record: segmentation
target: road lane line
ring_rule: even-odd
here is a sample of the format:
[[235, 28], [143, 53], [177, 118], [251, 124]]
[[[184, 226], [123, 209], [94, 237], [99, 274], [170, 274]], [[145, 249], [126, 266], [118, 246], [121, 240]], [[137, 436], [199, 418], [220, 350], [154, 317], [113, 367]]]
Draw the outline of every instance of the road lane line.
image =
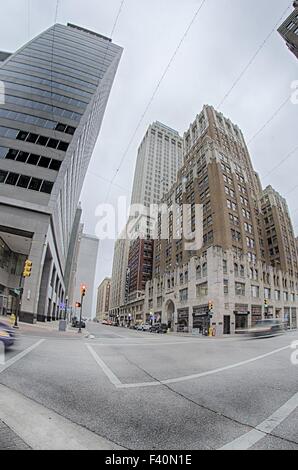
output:
[[133, 388], [154, 386], [177, 383], [196, 379], [207, 376], [212, 375], [245, 365], [251, 363], [252, 363], [280, 352], [291, 348], [291, 344], [287, 346], [282, 348], [280, 348], [265, 354], [243, 361], [216, 369], [214, 369], [200, 373], [180, 377], [171, 379], [167, 379], [154, 382], [137, 383], [125, 384], [118, 385], [118, 388]]
[[100, 339], [96, 338], [97, 339], [93, 340], [91, 344], [95, 346], [127, 346], [125, 347], [134, 346], [155, 346], [158, 344], [158, 346], [169, 345], [177, 345], [184, 344], [182, 345], [189, 344], [193, 344], [195, 343], [191, 341], [173, 342], [167, 342], [159, 343], [154, 342], [148, 343], [143, 342], [135, 343], [99, 343]]
[[20, 353], [8, 360], [6, 362], [4, 365], [0, 366], [0, 373], [1, 373], [8, 368], [24, 357], [29, 353], [32, 351], [45, 341], [45, 339], [41, 339]]
[[263, 438], [271, 434], [271, 432], [283, 422], [298, 407], [298, 393], [297, 393], [292, 397], [283, 405], [275, 412], [253, 430], [234, 440], [220, 448], [219, 450], [246, 450], [250, 448]]
[[101, 368], [112, 384], [118, 388], [121, 384], [121, 382], [120, 381], [112, 371], [101, 359], [89, 344], [86, 344], [86, 346], [92, 356], [96, 362]]
[[55, 412], [7, 387], [0, 385], [0, 419], [10, 428], [28, 445], [34, 450], [115, 450], [124, 448], [77, 424]]

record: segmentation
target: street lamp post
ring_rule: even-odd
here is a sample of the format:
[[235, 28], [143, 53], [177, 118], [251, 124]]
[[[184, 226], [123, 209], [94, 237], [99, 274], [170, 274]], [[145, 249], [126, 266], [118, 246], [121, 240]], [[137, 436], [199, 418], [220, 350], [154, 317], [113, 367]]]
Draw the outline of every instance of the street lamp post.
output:
[[64, 316], [64, 320], [68, 319], [67, 318], [67, 313], [68, 303], [68, 299], [69, 299], [67, 295], [65, 298], [65, 303]]

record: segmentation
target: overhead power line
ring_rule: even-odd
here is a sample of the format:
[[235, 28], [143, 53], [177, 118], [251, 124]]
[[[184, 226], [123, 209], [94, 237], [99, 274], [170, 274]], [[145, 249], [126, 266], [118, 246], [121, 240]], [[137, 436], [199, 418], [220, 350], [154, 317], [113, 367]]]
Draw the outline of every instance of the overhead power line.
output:
[[286, 100], [282, 102], [282, 103], [278, 108], [273, 114], [256, 133], [252, 136], [248, 142], [248, 145], [268, 126], [275, 118], [279, 113], [291, 99], [291, 94], [290, 96], [286, 98]]
[[223, 104], [237, 85], [241, 80], [254, 61], [274, 33], [275, 33], [276, 29], [280, 24], [283, 18], [286, 14], [289, 9], [291, 9], [292, 3], [291, 1], [291, 3], [282, 14], [276, 23], [273, 28], [260, 45], [257, 49], [256, 51], [243, 69], [240, 74], [233, 83], [232, 85], [221, 101], [219, 103], [217, 107], [219, 109]]
[[173, 53], [159, 80], [156, 85], [152, 94], [140, 118], [134, 131], [124, 152], [122, 156], [119, 164], [116, 170], [114, 175], [111, 180], [111, 185], [112, 185], [119, 172], [122, 165], [124, 161], [140, 127], [142, 123], [144, 118], [148, 111], [157, 94], [162, 83], [170, 68], [180, 49], [190, 30], [207, 0], [203, 0], [193, 16], [185, 31]]
[[287, 154], [285, 158], [284, 158], [274, 167], [264, 176], [263, 175], [263, 179], [267, 178], [270, 175], [275, 172], [276, 168], [277, 169], [286, 161], [293, 155], [298, 151], [298, 145], [297, 147]]

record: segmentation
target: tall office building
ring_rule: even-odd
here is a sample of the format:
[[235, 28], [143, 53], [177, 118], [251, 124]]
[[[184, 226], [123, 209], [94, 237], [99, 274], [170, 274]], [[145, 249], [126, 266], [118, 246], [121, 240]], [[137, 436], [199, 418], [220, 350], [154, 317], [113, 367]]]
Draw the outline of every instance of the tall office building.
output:
[[287, 46], [292, 53], [298, 58], [298, 1], [295, 0], [293, 4], [294, 10], [278, 29], [278, 31], [283, 38], [286, 42]]
[[120, 47], [112, 43], [111, 39], [71, 24], [67, 26], [56, 24], [11, 55], [0, 64], [0, 79], [5, 85], [5, 104], [0, 106], [0, 287], [1, 303], [6, 305], [6, 311], [10, 311], [17, 300], [14, 288], [18, 287], [25, 259], [29, 258], [33, 264], [31, 277], [25, 279], [20, 317], [27, 321], [57, 318], [60, 305], [68, 293], [64, 278], [67, 260], [73, 258], [69, 250], [75, 249], [75, 233], [80, 224], [74, 223], [83, 182], [102, 121], [110, 92], [122, 52]]
[[[178, 132], [159, 122], [154, 122], [148, 129], [139, 147], [134, 177], [131, 204], [139, 204], [144, 206], [144, 211], [130, 228], [129, 240], [118, 240], [115, 245], [112, 277], [111, 314], [122, 311], [119, 307], [131, 301], [141, 303], [138, 299], [144, 295], [144, 289], [146, 282], [152, 277], [152, 254], [153, 244], [145, 230], [150, 227], [152, 222], [146, 212], [151, 204], [158, 204], [164, 195], [176, 180], [178, 169], [182, 166], [183, 156], [183, 141]], [[146, 239], [137, 236], [142, 231]], [[119, 317], [127, 318], [126, 314]]]
[[[145, 314], [151, 311], [173, 330], [204, 331], [212, 325], [218, 334], [229, 334], [252, 325], [261, 318], [281, 318], [291, 327], [297, 326], [297, 288], [298, 274], [294, 235], [285, 200], [270, 187], [263, 191], [258, 176], [254, 170], [242, 133], [238, 127], [210, 106], [205, 106], [184, 136], [184, 165], [178, 173], [178, 179], [163, 201], [168, 207], [168, 215], [159, 218], [158, 233], [162, 234], [162, 221], [167, 227], [169, 236], [155, 240], [154, 255], [153, 281], [147, 283], [146, 290]], [[182, 234], [183, 207], [188, 204], [187, 221], [193, 234], [203, 231], [203, 246], [186, 249], [189, 242]], [[196, 205], [203, 205], [203, 220], [196, 219]]]
[[128, 239], [126, 236], [126, 230], [124, 230], [119, 238], [115, 241], [113, 261], [111, 283], [110, 306], [110, 316], [113, 318], [118, 318], [120, 311], [120, 307], [125, 303], [127, 294], [127, 277], [128, 275], [127, 270], [128, 264], [129, 246], [130, 244]]
[[96, 236], [88, 235], [83, 233], [83, 224], [81, 224], [79, 240], [78, 244], [77, 267], [74, 276], [74, 287], [72, 293], [72, 297], [69, 297], [69, 301], [68, 303], [70, 307], [74, 308], [76, 303], [81, 301], [81, 288], [84, 284], [86, 288], [86, 294], [83, 300], [83, 317], [87, 317], [89, 319], [95, 317], [96, 312], [96, 308], [94, 296], [94, 289], [97, 259], [99, 244], [99, 240]]
[[101, 321], [105, 319], [108, 319], [110, 300], [110, 295], [111, 279], [107, 277], [101, 282], [101, 283], [98, 288], [97, 295], [96, 317], [99, 321]]
[[159, 122], [154, 122], [148, 129], [139, 147], [134, 177], [132, 196], [131, 204], [144, 204], [147, 208], [151, 204], [158, 204], [161, 200], [164, 194], [171, 188], [172, 184], [176, 181], [177, 171], [181, 167], [183, 159], [183, 152], [182, 148], [183, 142], [178, 132]]

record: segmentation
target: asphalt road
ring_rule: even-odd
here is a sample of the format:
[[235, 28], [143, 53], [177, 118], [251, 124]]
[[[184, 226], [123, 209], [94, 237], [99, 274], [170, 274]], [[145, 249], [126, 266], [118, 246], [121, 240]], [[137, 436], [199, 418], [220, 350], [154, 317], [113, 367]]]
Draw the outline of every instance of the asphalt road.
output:
[[[36, 413], [44, 409], [49, 410], [58, 421], [63, 419], [61, 426], [71, 424], [81, 426], [93, 436], [103, 438], [102, 445], [120, 446], [129, 449], [185, 449], [219, 449], [223, 448], [258, 449], [298, 449], [298, 366], [291, 363], [291, 343], [298, 340], [298, 331], [271, 338], [249, 340], [241, 337], [219, 338], [194, 338], [189, 336], [159, 335], [88, 323], [88, 330], [95, 338], [86, 338], [84, 333], [80, 336], [61, 336], [36, 329], [35, 334], [21, 328], [18, 344], [6, 357], [6, 365], [0, 365], [0, 383], [3, 387], [0, 391], [0, 420], [5, 421], [1, 412], [5, 407], [5, 396], [18, 400], [27, 397], [25, 409], [31, 416], [30, 405], [38, 407]], [[38, 421], [20, 430], [18, 426], [18, 419], [26, 423], [25, 410], [23, 416], [12, 420], [14, 430], [28, 446], [36, 449], [34, 435]], [[11, 408], [6, 417], [6, 424], [10, 424], [9, 415], [15, 411]], [[47, 443], [48, 447], [55, 446], [55, 441]]]

